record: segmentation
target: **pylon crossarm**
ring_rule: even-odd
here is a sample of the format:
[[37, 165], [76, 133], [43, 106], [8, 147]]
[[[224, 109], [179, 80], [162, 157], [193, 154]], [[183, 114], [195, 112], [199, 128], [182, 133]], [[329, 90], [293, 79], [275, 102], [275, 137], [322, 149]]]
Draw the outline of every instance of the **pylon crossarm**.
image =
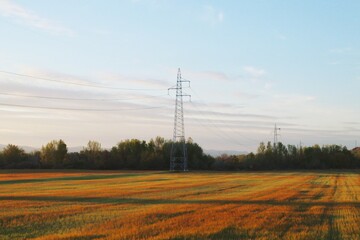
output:
[[181, 78], [181, 82], [187, 82], [188, 83], [188, 87], [191, 88], [190, 83], [191, 83], [190, 80], [187, 80], [183, 78]]

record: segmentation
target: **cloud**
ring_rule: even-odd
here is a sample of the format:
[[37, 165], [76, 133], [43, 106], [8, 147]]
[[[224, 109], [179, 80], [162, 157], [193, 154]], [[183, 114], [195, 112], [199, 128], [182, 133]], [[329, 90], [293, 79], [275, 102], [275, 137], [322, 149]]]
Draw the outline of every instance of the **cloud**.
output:
[[106, 29], [96, 28], [92, 28], [91, 31], [94, 34], [100, 36], [108, 36], [112, 34], [112, 32], [110, 30]]
[[317, 99], [315, 98], [317, 97], [308, 95], [292, 94], [285, 94], [279, 95], [281, 94], [277, 94], [273, 96], [275, 100], [276, 100], [280, 103], [283, 103], [282, 106], [294, 106], [295, 104], [302, 105], [311, 102], [313, 102]]
[[[0, 92], [0, 103], [5, 104], [10, 104], [10, 106], [2, 106], [1, 109], [12, 110], [17, 105], [39, 106], [43, 107], [68, 108], [72, 109], [76, 108], [91, 109], [89, 108], [100, 109], [116, 109], [139, 108], [147, 106], [156, 107], [170, 104], [165, 97], [167, 95], [166, 87], [162, 92], [124, 91], [115, 89], [111, 89], [91, 87], [85, 87], [69, 84], [53, 82], [26, 77], [26, 75], [17, 76], [5, 74], [1, 74], [2, 89]], [[85, 77], [74, 76], [67, 74], [56, 72], [52, 72], [41, 70], [36, 70], [29, 68], [26, 72], [31, 72], [33, 76], [50, 76], [49, 79], [64, 80], [76, 83], [89, 83]], [[117, 85], [114, 83], [110, 86], [121, 86], [125, 84], [121, 83]], [[15, 108], [17, 112], [22, 108]], [[34, 109], [43, 112], [44, 110]], [[31, 113], [35, 110], [31, 108]]]
[[355, 122], [344, 121], [343, 124], [348, 125], [356, 125], [356, 126], [360, 125], [360, 122], [353, 121]]
[[216, 118], [220, 117], [223, 119], [236, 118], [236, 119], [240, 118], [255, 119], [260, 119], [265, 120], [263, 119], [269, 120], [273, 120], [277, 119], [276, 117], [268, 115], [261, 114], [247, 113], [243, 113], [235, 112], [232, 110], [231, 112], [219, 111], [215, 110], [214, 108], [210, 108], [210, 110], [204, 109], [204, 107], [200, 108], [193, 104], [192, 106], [196, 107], [186, 110], [188, 114], [189, 113], [190, 113], [195, 116], [199, 116], [198, 115], [202, 116], [206, 118]]
[[244, 72], [248, 75], [253, 78], [259, 78], [264, 76], [268, 73], [263, 69], [252, 66], [245, 66], [242, 68]]
[[237, 98], [242, 99], [254, 99], [260, 97], [258, 94], [243, 92], [244, 91], [239, 91], [234, 94]]
[[288, 39], [286, 35], [280, 33], [276, 35], [276, 38], [282, 41], [286, 41]]
[[210, 23], [211, 24], [215, 24], [222, 23], [224, 20], [224, 14], [222, 10], [217, 9], [210, 5], [208, 5], [203, 7], [201, 19], [206, 22]]
[[332, 61], [328, 64], [331, 65], [339, 65], [342, 63], [339, 61]]
[[229, 81], [230, 79], [226, 74], [222, 72], [212, 71], [187, 71], [186, 73], [186, 77], [183, 78], [190, 78], [189, 80], [193, 79], [208, 80], [225, 81]]
[[217, 15], [218, 21], [221, 22], [223, 21], [224, 17], [224, 15], [222, 11], [220, 11]]
[[45, 31], [52, 34], [59, 35], [63, 35], [70, 36], [75, 35], [73, 31], [57, 23], [53, 22], [48, 19], [42, 17], [18, 4], [17, 4], [10, 0], [0, 0], [0, 14], [4, 17], [8, 18], [15, 22], [19, 24], [25, 25]]
[[104, 83], [108, 84], [111, 83], [111, 84], [118, 83], [125, 83], [130, 84], [136, 86], [141, 86], [145, 88], [145, 87], [158, 88], [166, 89], [172, 85], [172, 83], [166, 80], [161, 79], [157, 79], [145, 77], [141, 78], [142, 77], [132, 77], [119, 74], [106, 73], [100, 76], [101, 79], [103, 79]]
[[331, 54], [332, 53], [339, 54], [344, 54], [351, 53], [353, 49], [349, 47], [344, 47], [346, 48], [336, 48], [330, 49]]
[[42, 87], [46, 86], [48, 89], [73, 91], [75, 89], [78, 91], [84, 91], [87, 93], [95, 91], [98, 93], [103, 92], [108, 92], [109, 90], [116, 91], [131, 91], [132, 93], [139, 92], [145, 93], [143, 91], [157, 93], [157, 95], [162, 92], [163, 94], [167, 93], [167, 89], [171, 86], [171, 82], [161, 79], [144, 77], [140, 76], [127, 76], [120, 74], [106, 73], [92, 74], [92, 76], [80, 76], [58, 72], [30, 67], [23, 67], [17, 72], [8, 72], [4, 71], [0, 73], [3, 78], [2, 80], [8, 83], [13, 83], [17, 82], [26, 85], [27, 87], [31, 86]]

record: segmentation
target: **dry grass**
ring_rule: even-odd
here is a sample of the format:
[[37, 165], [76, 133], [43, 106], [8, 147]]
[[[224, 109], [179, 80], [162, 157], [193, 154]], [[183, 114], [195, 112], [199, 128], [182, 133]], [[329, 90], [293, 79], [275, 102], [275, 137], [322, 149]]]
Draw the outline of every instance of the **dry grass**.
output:
[[0, 171], [0, 239], [183, 239], [360, 239], [360, 214], [360, 182], [359, 173], [355, 171], [345, 172], [326, 171], [320, 172], [268, 172], [246, 173], [181, 173], [153, 172], [40, 171], [34, 172], [24, 171], [12, 172]]

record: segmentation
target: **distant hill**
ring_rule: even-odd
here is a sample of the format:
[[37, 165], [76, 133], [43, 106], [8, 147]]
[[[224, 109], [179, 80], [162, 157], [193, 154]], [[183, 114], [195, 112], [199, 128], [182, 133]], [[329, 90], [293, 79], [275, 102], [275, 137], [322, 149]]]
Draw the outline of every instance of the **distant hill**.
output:
[[[24, 149], [25, 152], [29, 153], [35, 151], [40, 149], [38, 148], [27, 146], [18, 146], [23, 149]], [[0, 145], [0, 151], [1, 151], [8, 145], [1, 144]]]
[[230, 150], [204, 150], [205, 153], [210, 155], [214, 157], [216, 157], [220, 156], [224, 154], [231, 155], [238, 155], [247, 154], [249, 153], [244, 151]]
[[[28, 153], [39, 150], [42, 148], [38, 148], [27, 146], [18, 146], [23, 149], [25, 149], [23, 150]], [[78, 146], [74, 147], [68, 147], [68, 152], [80, 152], [85, 147], [81, 146]], [[8, 145], [1, 144], [0, 145], [0, 151], [1, 151]]]
[[68, 147], [68, 152], [72, 153], [73, 152], [79, 152], [84, 149], [84, 146], [77, 146], [73, 147]]

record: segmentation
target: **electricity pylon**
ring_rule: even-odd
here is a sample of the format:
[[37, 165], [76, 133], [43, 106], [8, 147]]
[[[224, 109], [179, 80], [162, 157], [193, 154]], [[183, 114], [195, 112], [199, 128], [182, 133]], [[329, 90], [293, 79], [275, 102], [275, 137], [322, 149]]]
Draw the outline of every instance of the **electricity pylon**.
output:
[[281, 135], [277, 132], [281, 130], [280, 127], [279, 129], [275, 123], [274, 132], [274, 148], [278, 147], [277, 146], [278, 140], [278, 136]]
[[188, 165], [187, 152], [185, 138], [184, 122], [183, 103], [183, 96], [187, 96], [192, 97], [187, 94], [183, 94], [182, 89], [182, 82], [188, 82], [190, 86], [190, 81], [182, 79], [181, 74], [180, 67], [177, 74], [177, 82], [176, 87], [169, 88], [168, 90], [176, 90], [175, 111], [174, 122], [173, 137], [170, 158], [170, 171], [188, 171]]

